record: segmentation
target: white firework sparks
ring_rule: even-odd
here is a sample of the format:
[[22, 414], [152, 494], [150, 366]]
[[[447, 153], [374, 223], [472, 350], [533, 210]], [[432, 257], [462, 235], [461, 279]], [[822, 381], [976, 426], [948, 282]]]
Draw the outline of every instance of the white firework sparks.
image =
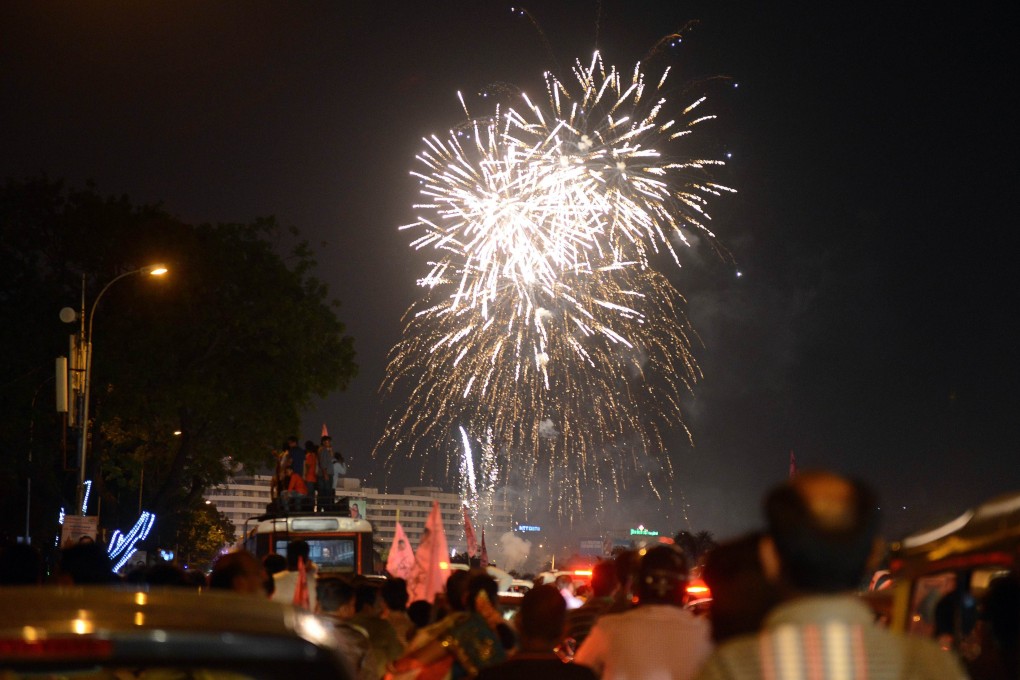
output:
[[679, 398], [699, 378], [679, 292], [654, 267], [657, 253], [666, 253], [679, 265], [678, 245], [689, 244], [686, 232], [697, 231], [710, 239], [708, 199], [732, 190], [712, 181], [707, 170], [723, 161], [683, 156], [681, 148], [694, 127], [712, 117], [696, 115], [704, 97], [689, 102], [675, 118], [665, 119], [667, 72], [650, 86], [639, 64], [627, 78], [595, 55], [589, 66], [574, 65], [577, 93], [547, 73], [543, 106], [522, 95], [520, 108], [497, 108], [490, 117], [474, 119], [447, 138], [430, 137], [418, 158], [422, 197], [416, 221], [404, 228], [419, 233], [412, 246], [433, 251], [436, 258], [419, 282], [428, 294], [409, 314], [403, 340], [393, 351], [384, 389], [391, 390], [414, 375], [408, 406], [392, 416], [382, 442], [412, 453], [435, 436], [450, 432], [455, 419], [492, 433], [494, 449], [510, 452], [504, 473], [547, 484], [549, 503], [569, 513], [581, 503], [578, 491], [591, 485], [619, 493], [619, 465], [663, 452], [662, 431], [683, 424]]

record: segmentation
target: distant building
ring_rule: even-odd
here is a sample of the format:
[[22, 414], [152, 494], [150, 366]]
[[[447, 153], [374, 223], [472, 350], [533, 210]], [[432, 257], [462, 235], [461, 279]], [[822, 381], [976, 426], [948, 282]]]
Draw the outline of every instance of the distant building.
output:
[[204, 496], [206, 502], [212, 504], [232, 522], [235, 530], [234, 539], [239, 540], [243, 537], [246, 519], [265, 513], [266, 507], [271, 502], [270, 484], [272, 477], [268, 474], [260, 474], [250, 475], [242, 473], [235, 476], [225, 484], [207, 490]]
[[[398, 518], [412, 546], [417, 548], [434, 500], [439, 503], [449, 548], [458, 552], [466, 552], [466, 545], [461, 500], [458, 494], [445, 492], [437, 487], [408, 487], [401, 494], [381, 493], [376, 488], [362, 487], [359, 478], [338, 477], [336, 481], [336, 496], [364, 501], [365, 517], [372, 523], [374, 541], [380, 550], [388, 549], [392, 542]], [[265, 513], [271, 499], [270, 490], [271, 474], [251, 475], [240, 473], [224, 484], [208, 490], [204, 498], [228, 517], [235, 527], [235, 540], [240, 540], [243, 535], [246, 520]], [[489, 519], [485, 524], [486, 541], [491, 561], [498, 563], [499, 556], [497, 549], [499, 537], [513, 529], [510, 504], [504, 501], [497, 501], [489, 512]], [[482, 534], [482, 523], [476, 513], [470, 513], [480, 546]]]
[[[336, 494], [355, 500], [365, 499], [366, 518], [373, 524], [374, 539], [381, 548], [388, 549], [392, 542], [398, 518], [413, 547], [419, 544], [433, 501], [438, 502], [449, 547], [458, 552], [466, 552], [466, 543], [461, 499], [458, 494], [445, 492], [437, 487], [406, 487], [402, 494], [380, 493], [378, 489], [360, 486], [360, 480], [353, 478], [339, 478]], [[489, 513], [489, 519], [485, 524], [486, 540], [490, 560], [498, 563], [497, 543], [503, 534], [512, 530], [512, 512], [510, 504], [504, 501], [496, 501]], [[481, 521], [475, 513], [470, 513], [480, 547], [482, 530]]]

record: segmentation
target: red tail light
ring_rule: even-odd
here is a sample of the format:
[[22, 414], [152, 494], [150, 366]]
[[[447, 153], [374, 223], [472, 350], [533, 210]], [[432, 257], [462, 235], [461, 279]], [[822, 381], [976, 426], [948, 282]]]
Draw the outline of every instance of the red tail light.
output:
[[698, 578], [699, 579], [693, 579], [687, 584], [686, 591], [689, 596], [700, 599], [701, 598], [706, 598], [711, 596], [711, 592], [708, 586], [702, 579]]
[[111, 641], [102, 639], [74, 637], [76, 638], [62, 638], [33, 640], [15, 639], [0, 639], [0, 656], [9, 660], [19, 660], [44, 658], [61, 659], [93, 659], [108, 658], [112, 655], [113, 647]]

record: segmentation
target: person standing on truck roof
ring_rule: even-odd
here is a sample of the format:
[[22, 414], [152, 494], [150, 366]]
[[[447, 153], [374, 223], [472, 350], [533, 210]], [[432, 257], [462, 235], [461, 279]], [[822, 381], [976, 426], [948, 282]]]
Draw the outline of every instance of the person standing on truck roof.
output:
[[318, 487], [317, 487], [320, 509], [325, 505], [332, 505], [334, 498], [334, 453], [330, 435], [321, 436], [321, 443], [317, 452], [319, 471]]
[[318, 487], [319, 470], [318, 459], [318, 448], [311, 440], [305, 441], [305, 457], [303, 478], [307, 487], [307, 493], [312, 506], [314, 508], [314, 500]]
[[303, 475], [305, 452], [298, 444], [298, 438], [295, 436], [290, 436], [287, 441], [287, 453], [289, 454], [291, 469], [299, 475]]

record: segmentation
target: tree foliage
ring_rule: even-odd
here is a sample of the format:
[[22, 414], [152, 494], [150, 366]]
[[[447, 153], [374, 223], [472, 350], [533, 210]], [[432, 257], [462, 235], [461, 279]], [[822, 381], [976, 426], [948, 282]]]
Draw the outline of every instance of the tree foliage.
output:
[[[88, 461], [102, 501], [102, 525], [123, 527], [134, 521], [139, 504], [171, 522], [196, 509], [206, 488], [224, 480], [229, 469], [238, 462], [252, 469], [269, 463], [268, 450], [298, 428], [301, 411], [313, 398], [344, 388], [356, 373], [353, 344], [337, 315], [338, 302], [329, 300], [326, 286], [313, 275], [315, 262], [307, 243], [269, 217], [246, 223], [190, 225], [170, 215], [159, 206], [135, 206], [125, 197], [102, 197], [92, 186], [76, 191], [45, 178], [6, 182], [0, 192], [0, 302], [7, 332], [0, 335], [0, 348], [6, 360], [0, 379], [0, 448], [8, 464], [0, 482], [12, 490], [33, 472], [33, 507], [55, 522], [58, 507], [74, 500], [74, 473], [64, 470], [64, 433], [53, 411], [52, 382], [54, 358], [68, 353], [68, 338], [79, 326], [60, 323], [57, 312], [63, 307], [81, 308], [83, 287], [86, 313], [103, 287], [118, 275], [154, 263], [164, 263], [170, 270], [166, 277], [130, 276], [111, 286], [98, 304], [93, 322], [92, 410], [93, 438]], [[67, 432], [67, 463], [74, 465], [74, 431]], [[12, 511], [25, 497], [12, 495], [3, 501]], [[27, 462], [30, 435], [33, 463]]]
[[675, 544], [679, 547], [688, 558], [690, 567], [702, 564], [704, 559], [711, 550], [716, 546], [716, 542], [710, 532], [706, 531], [701, 531], [694, 533], [685, 530], [677, 533], [674, 539]]
[[209, 569], [222, 550], [232, 542], [234, 531], [234, 526], [227, 517], [213, 506], [204, 504], [190, 511], [181, 516], [180, 528], [174, 543], [180, 562], [189, 566], [189, 568]]

